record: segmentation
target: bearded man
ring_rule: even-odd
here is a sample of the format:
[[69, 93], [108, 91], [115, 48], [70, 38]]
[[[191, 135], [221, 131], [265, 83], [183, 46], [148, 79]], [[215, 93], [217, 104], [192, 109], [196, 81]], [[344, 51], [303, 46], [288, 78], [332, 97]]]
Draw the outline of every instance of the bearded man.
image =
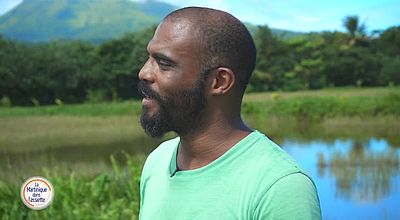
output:
[[242, 100], [245, 89], [255, 65], [256, 51], [253, 39], [244, 25], [236, 18], [225, 12], [208, 8], [188, 7], [172, 12], [159, 25], [147, 47], [148, 59], [139, 73], [139, 91], [143, 94], [141, 124], [145, 131], [152, 137], [161, 137], [167, 132], [172, 131], [177, 133], [178, 137], [163, 143], [150, 154], [145, 163], [142, 173], [140, 187], [140, 219], [308, 219], [321, 219], [321, 214], [318, 196], [314, 183], [282, 149], [261, 133], [248, 127], [241, 118], [240, 112]]

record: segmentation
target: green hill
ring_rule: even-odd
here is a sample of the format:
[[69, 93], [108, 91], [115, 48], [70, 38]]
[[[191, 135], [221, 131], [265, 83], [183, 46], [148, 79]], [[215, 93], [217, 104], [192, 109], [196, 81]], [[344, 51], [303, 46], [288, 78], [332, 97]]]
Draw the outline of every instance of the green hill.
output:
[[[274, 28], [270, 28], [272, 34], [281, 39], [287, 40], [285, 39], [290, 39], [302, 36], [305, 36], [309, 33], [302, 32], [298, 32], [286, 30]], [[249, 31], [252, 35], [256, 32], [258, 26], [247, 22], [245, 22], [245, 24]]]
[[0, 32], [7, 37], [14, 39], [26, 41], [46, 41], [54, 39], [81, 39], [86, 40], [107, 39], [120, 36], [127, 32], [138, 31], [150, 26], [158, 22], [169, 12], [177, 7], [168, 4], [154, 1], [148, 1], [141, 3], [137, 3], [127, 0], [26, 0], [9, 12], [0, 17]]

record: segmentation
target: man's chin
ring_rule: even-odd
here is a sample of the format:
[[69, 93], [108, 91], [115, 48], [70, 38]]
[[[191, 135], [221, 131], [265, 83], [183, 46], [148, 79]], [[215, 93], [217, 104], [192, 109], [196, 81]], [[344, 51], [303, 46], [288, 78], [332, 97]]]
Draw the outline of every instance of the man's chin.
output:
[[153, 105], [155, 106], [142, 106], [142, 116], [144, 116], [148, 118], [158, 117], [156, 116], [160, 114], [160, 109], [158, 105]]
[[143, 117], [144, 118], [148, 120], [149, 120], [156, 116], [157, 113], [155, 112], [151, 112], [147, 109], [144, 109], [143, 107], [141, 114], [141, 121]]
[[154, 138], [161, 138], [167, 131], [168, 133], [167, 125], [162, 119], [161, 115], [157, 112], [152, 114], [147, 112], [144, 110], [142, 113], [140, 120], [141, 125], [145, 132], [145, 133]]

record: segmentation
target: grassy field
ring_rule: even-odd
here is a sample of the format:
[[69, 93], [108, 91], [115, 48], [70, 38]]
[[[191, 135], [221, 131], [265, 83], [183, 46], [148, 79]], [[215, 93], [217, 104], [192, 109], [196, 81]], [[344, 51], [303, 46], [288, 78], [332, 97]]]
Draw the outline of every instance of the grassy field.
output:
[[344, 98], [353, 97], [363, 97], [384, 96], [388, 95], [392, 93], [400, 93], [400, 87], [380, 87], [366, 88], [344, 87], [339, 88], [328, 88], [320, 90], [311, 90], [288, 92], [270, 92], [254, 93], [250, 93], [246, 94], [244, 98], [245, 102], [252, 101], [258, 101], [276, 99], [282, 98], [283, 99], [291, 99], [300, 97], [340, 97]]
[[109, 116], [134, 115], [139, 115], [141, 110], [141, 103], [138, 101], [126, 101], [124, 102], [112, 102], [108, 103], [88, 104], [79, 104], [65, 105], [55, 106], [57, 105], [49, 106], [27, 107], [0, 107], [0, 118], [8, 117], [21, 116], [50, 116], [57, 115], [80, 116], [100, 116], [104, 117]]
[[[128, 101], [116, 103], [86, 104], [74, 105], [32, 107], [0, 107], [0, 152], [24, 152], [28, 152], [78, 146], [97, 147], [120, 143], [129, 143], [145, 135], [139, 124], [139, 117], [141, 106], [140, 101]], [[371, 121], [375, 123], [377, 119], [389, 118], [387, 123], [396, 122], [400, 115], [400, 87], [393, 88], [369, 88], [365, 89], [353, 88], [328, 89], [317, 91], [305, 91], [281, 93], [266, 93], [246, 94], [242, 109], [243, 117], [251, 122], [252, 126], [257, 127], [256, 121], [267, 121], [275, 117], [282, 118], [292, 118], [306, 122], [315, 121], [320, 122], [329, 120], [338, 121], [334, 118], [361, 118], [365, 121]]]
[[[314, 118], [344, 116], [376, 116], [391, 115], [400, 116], [400, 87], [386, 87], [384, 88], [332, 88], [314, 91], [280, 92], [274, 92], [254, 93], [246, 94], [244, 98], [243, 109], [244, 114], [263, 114], [282, 116], [296, 116], [303, 117], [306, 115]], [[112, 116], [139, 116], [141, 109], [141, 101], [126, 101], [122, 102], [91, 104], [83, 104], [52, 106], [28, 107], [0, 107], [0, 118], [8, 117], [65, 115], [72, 116], [101, 116], [105, 117]]]
[[[352, 88], [328, 89], [317, 91], [281, 92], [246, 94], [242, 110], [244, 119], [254, 128], [268, 132], [269, 136], [278, 142], [283, 138], [305, 138], [309, 137], [333, 140], [338, 137], [345, 137], [349, 133], [361, 139], [365, 136], [383, 137], [395, 146], [400, 146], [398, 135], [400, 131], [400, 87], [394, 88]], [[7, 153], [15, 154], [40, 152], [57, 149], [80, 147], [93, 149], [75, 157], [87, 157], [102, 146], [113, 146], [136, 143], [144, 135], [138, 121], [141, 107], [140, 101], [125, 101], [127, 102], [33, 107], [0, 107], [0, 155]], [[107, 169], [107, 165], [95, 164], [93, 175], [84, 175], [74, 168], [66, 169], [63, 165], [44, 168], [42, 172], [53, 184], [57, 191], [54, 202], [50, 207], [42, 211], [33, 211], [26, 208], [19, 199], [19, 188], [24, 179], [22, 177], [17, 184], [0, 179], [0, 219], [137, 219], [139, 197], [138, 188], [141, 169], [145, 155], [131, 156], [127, 154], [125, 162], [121, 167], [114, 157], [109, 158], [112, 169]], [[9, 164], [1, 167], [4, 172], [23, 173], [19, 169]]]
[[102, 145], [119, 142], [130, 142], [135, 139], [144, 135], [143, 131], [139, 125], [139, 120], [137, 116], [110, 116], [106, 117], [92, 116], [79, 117], [59, 115], [45, 116], [25, 116], [0, 118], [0, 150], [14, 146], [7, 151], [18, 152], [28, 152], [50, 149], [54, 149], [64, 147], [84, 146], [89, 147], [98, 147]]
[[400, 90], [397, 86], [396, 88], [369, 88], [365, 89], [353, 88], [328, 89], [317, 91], [307, 91], [280, 93], [269, 93], [249, 94], [245, 96], [245, 101], [243, 104], [242, 111], [244, 115], [248, 114], [255, 115], [270, 116], [272, 115], [284, 117], [296, 117], [300, 119], [306, 119], [319, 120], [337, 117], [374, 117], [391, 116], [400, 117]]

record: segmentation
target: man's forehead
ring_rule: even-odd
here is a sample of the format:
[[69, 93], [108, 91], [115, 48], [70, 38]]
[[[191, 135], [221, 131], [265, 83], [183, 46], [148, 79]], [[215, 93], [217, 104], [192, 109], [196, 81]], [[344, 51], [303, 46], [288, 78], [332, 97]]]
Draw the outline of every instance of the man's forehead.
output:
[[190, 21], [181, 20], [174, 22], [165, 21], [160, 24], [157, 28], [152, 39], [150, 41], [148, 45], [148, 50], [157, 49], [169, 48], [174, 47], [190, 47], [195, 48], [198, 42], [193, 25]]

